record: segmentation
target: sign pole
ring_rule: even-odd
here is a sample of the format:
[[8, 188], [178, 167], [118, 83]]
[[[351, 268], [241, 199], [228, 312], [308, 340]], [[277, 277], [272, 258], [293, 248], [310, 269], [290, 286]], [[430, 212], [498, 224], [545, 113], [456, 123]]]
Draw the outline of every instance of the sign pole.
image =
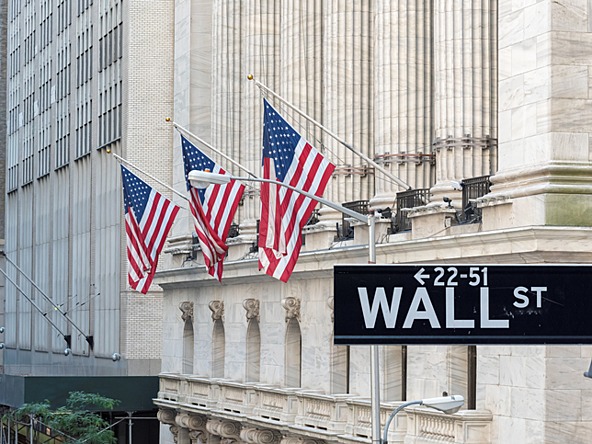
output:
[[[371, 395], [371, 412], [372, 444], [380, 444], [381, 427], [380, 420], [380, 399], [379, 354], [377, 345], [370, 345], [370, 352], [371, 356], [370, 365], [371, 379], [370, 383]], [[376, 264], [375, 220], [375, 215], [368, 215], [368, 245], [369, 253], [368, 264]]]

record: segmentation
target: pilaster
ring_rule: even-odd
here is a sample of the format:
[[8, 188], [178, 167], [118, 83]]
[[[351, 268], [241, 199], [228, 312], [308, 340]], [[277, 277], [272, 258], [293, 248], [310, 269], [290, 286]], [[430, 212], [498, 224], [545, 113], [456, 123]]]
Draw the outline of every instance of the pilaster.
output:
[[483, 219], [488, 229], [511, 226], [542, 225], [589, 226], [591, 220], [592, 188], [589, 139], [592, 128], [592, 99], [590, 95], [590, 78], [592, 37], [590, 11], [585, 2], [569, 2], [564, 4], [547, 0], [521, 5], [511, 2], [500, 2], [499, 21], [499, 50], [500, 68], [499, 91], [499, 170], [492, 178], [491, 194], [483, 198]]

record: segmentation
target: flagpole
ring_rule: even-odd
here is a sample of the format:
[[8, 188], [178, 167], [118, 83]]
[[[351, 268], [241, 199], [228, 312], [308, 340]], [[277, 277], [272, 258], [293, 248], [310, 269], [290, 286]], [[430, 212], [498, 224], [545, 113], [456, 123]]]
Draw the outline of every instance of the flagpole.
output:
[[[174, 121], [172, 121], [173, 126], [181, 133], [185, 133], [196, 140], [201, 144], [202, 144], [212, 151], [221, 156], [248, 174], [254, 178], [258, 178], [258, 176], [242, 165], [212, 146], [212, 145], [208, 143], [198, 136], [194, 134]], [[165, 120], [171, 123], [171, 119], [167, 117]]]
[[401, 179], [394, 175], [363, 153], [357, 150], [349, 143], [335, 134], [320, 123], [293, 105], [285, 99], [257, 80], [255, 80], [253, 75], [249, 74], [247, 78], [254, 81], [257, 86], [272, 95], [286, 105], [306, 119], [318, 127], [334, 139], [340, 143], [352, 152], [366, 161], [401, 186], [408, 190], [412, 190], [412, 187]]
[[127, 160], [118, 155], [114, 153], [109, 149], [107, 149], [107, 153], [113, 155], [116, 159], [122, 163], [124, 163], [148, 177], [167, 189], [171, 191], [180, 197], [188, 201], [189, 199], [184, 195], [170, 186], [164, 183], [150, 174], [144, 171]]
[[0, 255], [4, 256], [7, 261], [14, 266], [19, 273], [26, 278], [41, 295], [51, 304], [53, 308], [61, 314], [79, 333], [83, 335], [88, 342], [90, 337], [80, 329], [65, 312], [63, 312], [45, 292], [33, 281], [31, 277], [26, 274], [15, 262], [10, 259], [6, 253], [2, 251]]

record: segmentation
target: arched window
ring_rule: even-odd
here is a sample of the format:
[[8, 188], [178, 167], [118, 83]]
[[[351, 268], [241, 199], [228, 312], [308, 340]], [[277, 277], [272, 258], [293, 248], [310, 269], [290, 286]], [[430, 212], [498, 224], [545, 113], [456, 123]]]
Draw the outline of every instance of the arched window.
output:
[[246, 382], [258, 382], [260, 379], [260, 363], [261, 341], [259, 325], [258, 321], [255, 319], [251, 319], [248, 324], [247, 330], [246, 345]]
[[219, 319], [214, 321], [212, 340], [212, 377], [217, 378], [224, 378], [225, 356], [225, 335], [224, 326], [222, 320]]
[[331, 348], [331, 393], [349, 393], [349, 346], [345, 345], [333, 345]]
[[302, 347], [301, 332], [298, 320], [296, 318], [292, 318], [287, 322], [285, 349], [285, 385], [288, 387], [301, 387], [301, 359]]
[[183, 337], [183, 348], [182, 369], [182, 373], [187, 374], [193, 374], [194, 348], [194, 333], [192, 324], [191, 319], [187, 319], [184, 324]]
[[387, 346], [383, 348], [383, 354], [382, 372], [380, 376], [382, 382], [381, 399], [385, 401], [402, 401], [406, 400], [406, 346]]
[[349, 387], [350, 367], [350, 346], [339, 346], [333, 345], [331, 348], [332, 355], [331, 356], [331, 392], [335, 394], [342, 394], [349, 393], [350, 389]]

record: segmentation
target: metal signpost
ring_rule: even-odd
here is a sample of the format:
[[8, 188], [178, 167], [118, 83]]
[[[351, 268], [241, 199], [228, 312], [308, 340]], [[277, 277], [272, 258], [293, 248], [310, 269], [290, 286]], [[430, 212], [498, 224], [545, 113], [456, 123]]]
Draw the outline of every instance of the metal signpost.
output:
[[393, 344], [592, 344], [592, 266], [584, 265], [335, 265], [334, 273], [334, 343], [340, 345], [365, 344], [378, 345]]

